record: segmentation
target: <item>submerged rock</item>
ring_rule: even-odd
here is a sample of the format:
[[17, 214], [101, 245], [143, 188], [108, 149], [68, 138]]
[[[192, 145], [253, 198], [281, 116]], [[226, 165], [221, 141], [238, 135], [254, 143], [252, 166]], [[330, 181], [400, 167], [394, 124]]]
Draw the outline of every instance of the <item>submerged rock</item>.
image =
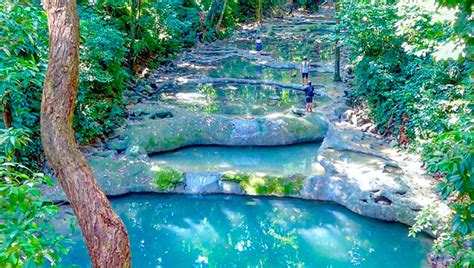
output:
[[217, 193], [221, 192], [219, 187], [220, 177], [220, 173], [210, 173], [204, 172], [202, 173], [187, 173], [185, 177], [185, 186], [184, 191], [188, 193], [196, 194]]

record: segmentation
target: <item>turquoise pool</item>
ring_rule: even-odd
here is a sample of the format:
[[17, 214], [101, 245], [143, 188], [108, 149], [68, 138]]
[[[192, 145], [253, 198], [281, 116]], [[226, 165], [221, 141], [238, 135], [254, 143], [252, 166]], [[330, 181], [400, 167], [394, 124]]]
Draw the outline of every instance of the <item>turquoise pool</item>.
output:
[[[371, 219], [357, 215], [338, 205], [293, 199], [217, 195], [205, 196], [179, 195], [136, 194], [112, 199], [113, 206], [126, 224], [130, 237], [132, 252], [133, 267], [427, 267], [426, 256], [431, 246], [431, 240], [423, 235], [415, 239], [407, 237], [408, 228], [404, 225]], [[80, 267], [91, 267], [83, 239], [77, 231], [71, 237], [76, 243], [61, 264], [66, 267], [76, 265]], [[59, 224], [65, 228], [66, 222]]]
[[213, 171], [218, 172], [233, 171], [251, 173], [257, 172], [272, 175], [288, 175], [301, 174], [306, 176], [324, 174], [324, 169], [318, 164], [317, 157], [320, 143], [306, 143], [297, 145], [262, 147], [236, 147], [214, 146], [197, 146], [189, 147], [174, 151], [156, 154], [150, 157], [152, 162], [162, 166], [168, 166], [183, 172], [192, 172]]

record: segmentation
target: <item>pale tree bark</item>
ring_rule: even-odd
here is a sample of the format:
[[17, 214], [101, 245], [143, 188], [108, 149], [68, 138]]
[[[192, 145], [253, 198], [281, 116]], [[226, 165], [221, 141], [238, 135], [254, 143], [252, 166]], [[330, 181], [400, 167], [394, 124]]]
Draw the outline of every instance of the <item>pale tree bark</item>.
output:
[[227, 0], [224, 0], [222, 10], [220, 14], [220, 16], [216, 25], [216, 29], [218, 32], [221, 22], [222, 24], [222, 21], [224, 17], [226, 7], [227, 3]]
[[41, 135], [45, 154], [70, 202], [79, 224], [89, 252], [94, 267], [130, 267], [130, 250], [127, 233], [124, 224], [111, 207], [106, 197], [100, 189], [89, 165], [85, 158], [79, 150], [76, 143], [72, 126], [78, 84], [79, 46], [79, 22], [75, 0], [45, 0], [45, 8], [47, 13], [50, 43], [49, 52], [49, 62], [44, 87], [41, 110]]
[[263, 19], [263, 0], [258, 0], [257, 4], [256, 13], [256, 19], [258, 26], [259, 24], [260, 26]]

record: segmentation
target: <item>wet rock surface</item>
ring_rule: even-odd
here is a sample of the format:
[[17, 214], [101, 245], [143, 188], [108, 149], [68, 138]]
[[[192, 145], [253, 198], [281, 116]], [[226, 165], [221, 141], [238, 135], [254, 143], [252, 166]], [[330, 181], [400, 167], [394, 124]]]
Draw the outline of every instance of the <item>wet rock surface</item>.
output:
[[174, 116], [159, 119], [147, 118], [129, 124], [118, 138], [108, 142], [106, 146], [111, 149], [116, 148], [122, 149], [126, 146], [127, 150], [137, 147], [142, 148], [149, 154], [172, 150], [187, 146], [196, 145], [256, 146], [284, 145], [322, 140], [326, 134], [328, 123], [322, 114], [316, 113], [303, 117], [298, 117], [291, 114], [283, 114], [246, 119], [215, 115], [207, 115], [192, 113], [184, 109], [174, 108], [168, 108], [167, 111]]

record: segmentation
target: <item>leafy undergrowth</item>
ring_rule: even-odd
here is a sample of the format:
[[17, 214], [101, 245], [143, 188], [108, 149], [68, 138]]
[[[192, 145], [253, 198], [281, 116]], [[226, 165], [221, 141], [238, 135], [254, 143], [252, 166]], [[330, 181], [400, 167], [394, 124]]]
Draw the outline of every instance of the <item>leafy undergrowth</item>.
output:
[[19, 161], [17, 152], [20, 148], [28, 146], [31, 141], [27, 132], [10, 128], [11, 129], [0, 131], [0, 263], [7, 267], [32, 267], [55, 266], [60, 260], [60, 256], [67, 252], [65, 246], [68, 241], [64, 236], [56, 232], [50, 221], [58, 214], [58, 207], [51, 202], [41, 197], [41, 193], [38, 187], [43, 184], [52, 185], [52, 180], [41, 173], [37, 173], [23, 165], [16, 163]]
[[173, 190], [176, 186], [178, 184], [183, 182], [184, 181], [184, 177], [182, 173], [178, 171], [168, 167], [164, 167], [166, 168], [161, 168], [157, 171], [155, 181], [156, 187], [160, 190], [165, 191], [169, 191]]
[[[421, 154], [427, 171], [442, 181], [437, 189], [443, 199], [447, 200], [453, 212], [439, 232], [434, 249], [448, 257], [448, 262], [455, 266], [473, 267], [474, 263], [474, 254], [471, 246], [474, 228], [474, 182], [471, 177], [474, 168], [473, 123], [473, 70], [472, 60], [474, 56], [472, 31], [472, 8], [469, 1], [437, 1], [442, 5], [459, 9], [433, 8], [436, 3], [425, 2], [385, 4], [377, 3], [368, 4], [345, 1], [338, 16], [340, 23], [335, 40], [342, 40], [342, 44], [350, 50], [349, 60], [353, 67], [355, 77], [350, 98], [355, 103], [361, 103], [368, 106], [370, 118], [375, 122], [380, 133], [390, 133], [397, 136], [400, 144], [405, 145]], [[423, 211], [419, 217], [420, 221], [429, 220], [428, 211]], [[428, 227], [425, 222], [419, 222], [413, 231], [419, 231], [419, 226]]]
[[255, 195], [259, 194], [268, 195], [292, 195], [299, 194], [303, 187], [304, 177], [297, 176], [291, 177], [284, 177], [264, 175], [254, 174], [247, 174], [231, 172], [225, 172], [222, 177], [223, 180], [231, 181], [239, 183], [245, 193]]

